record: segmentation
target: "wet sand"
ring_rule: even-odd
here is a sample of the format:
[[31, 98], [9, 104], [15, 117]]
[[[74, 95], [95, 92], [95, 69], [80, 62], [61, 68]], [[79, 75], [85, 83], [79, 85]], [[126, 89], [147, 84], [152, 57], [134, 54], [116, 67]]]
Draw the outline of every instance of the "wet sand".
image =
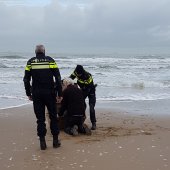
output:
[[[47, 142], [47, 150], [41, 151], [39, 147], [39, 141], [36, 135], [36, 120], [33, 112], [32, 105], [28, 105], [9, 109], [0, 110], [0, 165], [2, 170], [10, 169], [15, 170], [63, 170], [77, 169], [94, 170], [105, 170], [103, 169], [112, 170], [160, 170], [170, 170], [170, 115], [161, 115], [144, 113], [142, 114], [132, 114], [122, 111], [115, 111], [113, 107], [109, 107], [105, 104], [103, 104], [96, 108], [97, 122], [97, 130], [93, 132], [91, 136], [80, 135], [76, 137], [70, 136], [61, 131], [60, 136], [62, 147], [55, 149], [52, 146], [52, 138], [47, 125], [48, 131], [46, 138]], [[87, 117], [86, 124], [90, 126], [90, 123], [87, 109]]]

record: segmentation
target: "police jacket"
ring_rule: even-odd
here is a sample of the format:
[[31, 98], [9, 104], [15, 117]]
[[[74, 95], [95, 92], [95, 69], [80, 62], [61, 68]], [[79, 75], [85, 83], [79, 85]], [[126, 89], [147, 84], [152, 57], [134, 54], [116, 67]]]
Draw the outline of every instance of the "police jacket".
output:
[[[28, 60], [27, 64], [25, 68], [25, 74], [23, 79], [27, 97], [32, 95], [32, 91], [40, 90], [40, 89], [44, 90], [48, 90], [55, 91], [56, 88], [56, 95], [61, 96], [62, 91], [61, 82], [61, 78], [59, 70], [57, 65], [53, 58], [46, 56], [42, 53], [40, 53], [35, 56], [29, 60]], [[30, 84], [30, 81], [32, 81], [32, 84]], [[55, 82], [54, 80], [53, 78], [55, 78]]]
[[71, 79], [73, 79], [77, 78], [77, 83], [80, 87], [82, 90], [86, 90], [91, 88], [95, 88], [94, 85], [92, 75], [88, 72], [84, 70], [82, 74], [81, 75], [80, 77], [75, 70], [70, 76]]
[[67, 116], [75, 116], [84, 117], [85, 115], [85, 99], [84, 101], [82, 90], [80, 89], [75, 85], [68, 85], [66, 89], [63, 92], [63, 99], [61, 103], [61, 107], [59, 115], [61, 116], [63, 115], [66, 110], [67, 112]]

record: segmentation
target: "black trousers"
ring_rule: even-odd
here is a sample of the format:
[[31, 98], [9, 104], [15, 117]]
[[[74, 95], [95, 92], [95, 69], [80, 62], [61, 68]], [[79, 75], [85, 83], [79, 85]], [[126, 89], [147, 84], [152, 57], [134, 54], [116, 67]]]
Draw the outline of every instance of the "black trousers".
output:
[[74, 125], [77, 125], [78, 127], [78, 132], [81, 133], [86, 133], [84, 127], [83, 126], [84, 120], [85, 120], [83, 116], [66, 116], [64, 117], [65, 125], [64, 131], [68, 134], [72, 135], [71, 129], [72, 129]]
[[85, 100], [88, 96], [89, 102], [90, 115], [90, 119], [92, 123], [95, 123], [96, 121], [95, 109], [96, 99], [95, 89], [85, 89], [87, 90], [83, 90], [83, 95]]
[[57, 118], [56, 105], [56, 101], [54, 92], [50, 90], [38, 89], [39, 90], [35, 90], [32, 92], [33, 96], [33, 104], [34, 110], [37, 120], [37, 135], [40, 137], [44, 137], [46, 135], [47, 129], [46, 131], [45, 116], [45, 105], [47, 108], [49, 113], [50, 123], [50, 127], [52, 135], [55, 136], [59, 134], [59, 129], [57, 123]]

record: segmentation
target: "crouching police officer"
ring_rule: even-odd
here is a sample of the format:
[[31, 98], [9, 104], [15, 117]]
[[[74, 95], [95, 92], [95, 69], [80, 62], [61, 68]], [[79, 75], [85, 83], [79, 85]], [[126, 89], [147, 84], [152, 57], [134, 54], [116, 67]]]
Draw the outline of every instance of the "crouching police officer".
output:
[[[50, 56], [45, 56], [45, 49], [43, 45], [37, 45], [35, 50], [36, 56], [28, 60], [27, 64], [25, 68], [25, 74], [23, 79], [26, 92], [27, 97], [28, 96], [29, 100], [33, 100], [33, 104], [34, 110], [37, 120], [37, 135], [39, 136], [40, 142], [40, 146], [41, 150], [45, 150], [47, 148], [45, 138], [47, 130], [46, 131], [45, 116], [45, 106], [46, 106], [49, 112], [50, 122], [50, 126], [51, 132], [53, 136], [53, 147], [56, 148], [60, 146], [61, 144], [59, 140], [58, 139], [59, 131], [57, 123], [56, 103], [57, 95], [59, 99], [60, 98], [62, 91], [61, 82], [61, 78], [59, 70], [57, 65], [53, 58], [49, 57]], [[32, 78], [32, 84], [31, 86], [30, 82]], [[55, 78], [55, 83], [53, 78], [53, 77]]]
[[74, 82], [72, 79], [68, 78], [63, 80], [63, 87], [65, 88], [63, 91], [63, 98], [61, 102], [61, 107], [60, 111], [59, 116], [64, 116], [65, 129], [64, 127], [64, 129], [66, 133], [71, 135], [76, 136], [80, 133], [88, 135], [91, 135], [91, 131], [85, 123], [84, 125], [85, 117], [85, 103], [83, 95], [82, 90], [78, 88], [77, 84], [74, 84]]
[[93, 80], [92, 76], [89, 72], [85, 71], [82, 65], [77, 65], [74, 71], [70, 76], [71, 79], [73, 79], [77, 78], [77, 84], [79, 85], [83, 92], [84, 99], [86, 99], [88, 96], [89, 102], [90, 114], [90, 118], [92, 125], [91, 129], [94, 130], [96, 129], [96, 122], [95, 109], [94, 109], [96, 101], [95, 87], [96, 87], [93, 82]]

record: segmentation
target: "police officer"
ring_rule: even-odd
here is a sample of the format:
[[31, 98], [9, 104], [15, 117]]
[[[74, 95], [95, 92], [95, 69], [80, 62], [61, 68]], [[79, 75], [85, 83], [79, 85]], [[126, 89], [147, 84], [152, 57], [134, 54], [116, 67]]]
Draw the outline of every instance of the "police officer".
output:
[[64, 116], [65, 129], [64, 127], [65, 132], [69, 134], [74, 136], [78, 135], [78, 132], [84, 134], [91, 135], [91, 130], [84, 124], [85, 118], [85, 103], [82, 90], [78, 88], [78, 87], [74, 82], [72, 79], [68, 78], [63, 80], [63, 85], [65, 88], [63, 91], [63, 98], [61, 102], [61, 107], [59, 115], [61, 116], [65, 115]]
[[[57, 65], [53, 58], [49, 57], [50, 56], [45, 56], [45, 47], [42, 45], [37, 45], [35, 51], [36, 57], [29, 59], [25, 68], [25, 74], [23, 79], [26, 92], [27, 97], [28, 96], [29, 100], [33, 100], [33, 104], [34, 110], [37, 120], [37, 135], [39, 136], [40, 142], [40, 146], [41, 150], [45, 150], [47, 147], [45, 139], [46, 134], [47, 130], [46, 131], [45, 116], [45, 106], [46, 106], [49, 112], [50, 122], [50, 126], [51, 132], [53, 136], [53, 147], [56, 148], [60, 146], [61, 144], [59, 140], [58, 139], [59, 131], [57, 123], [56, 102], [56, 98], [60, 98], [62, 91], [61, 82], [61, 78], [59, 70]], [[32, 85], [29, 83], [32, 82]], [[55, 82], [54, 80], [55, 77]]]
[[77, 84], [79, 85], [83, 92], [84, 99], [86, 99], [88, 96], [89, 102], [90, 114], [90, 118], [92, 125], [91, 129], [94, 130], [96, 129], [96, 122], [95, 109], [94, 109], [96, 101], [95, 87], [92, 76], [89, 72], [85, 71], [82, 65], [77, 65], [74, 71], [70, 76], [71, 79], [73, 79], [77, 78]]

